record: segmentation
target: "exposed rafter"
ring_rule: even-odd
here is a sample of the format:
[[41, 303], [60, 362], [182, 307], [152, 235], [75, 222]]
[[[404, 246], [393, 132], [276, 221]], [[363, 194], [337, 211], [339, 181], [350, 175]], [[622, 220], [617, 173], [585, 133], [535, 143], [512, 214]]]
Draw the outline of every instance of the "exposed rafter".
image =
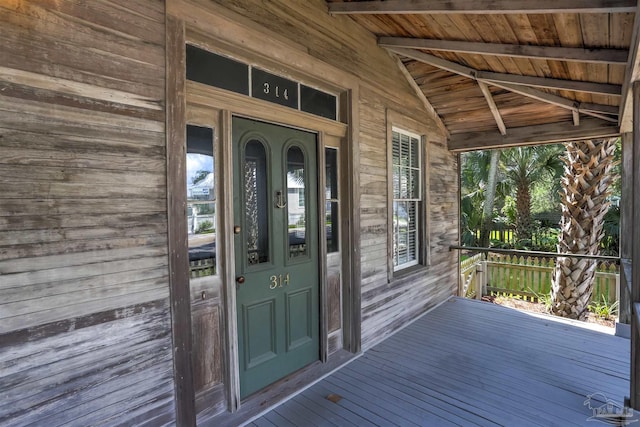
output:
[[489, 106], [491, 112], [495, 120], [499, 130], [502, 135], [506, 135], [506, 127], [503, 120], [501, 115], [490, 91], [487, 85], [481, 81], [477, 81], [478, 84]]
[[632, 124], [633, 118], [633, 97], [632, 90], [634, 81], [640, 80], [640, 57], [639, 53], [640, 45], [640, 14], [637, 10], [635, 16], [629, 52], [629, 59], [625, 73], [625, 77], [619, 109], [619, 124], [622, 133], [632, 132], [633, 128]]
[[532, 76], [524, 76], [511, 74], [482, 71], [477, 71], [477, 78], [487, 81], [509, 83], [520, 85], [561, 90], [573, 91], [614, 96], [620, 96], [622, 88], [621, 85], [594, 82], [590, 82], [560, 79]]
[[[412, 49], [394, 48], [390, 50], [398, 54], [469, 78], [491, 84], [519, 94], [564, 108], [582, 113], [603, 119], [617, 122], [617, 120], [602, 115], [615, 114], [618, 108], [604, 105], [602, 106], [595, 104], [583, 104], [555, 95], [525, 86], [502, 82], [483, 78], [481, 72], [472, 68]], [[489, 73], [491, 75], [500, 73]]]
[[438, 126], [445, 136], [449, 137], [450, 136], [449, 132], [441, 118], [433, 106], [426, 97], [424, 93], [406, 68], [406, 67], [399, 58], [395, 57], [398, 67], [418, 97], [423, 103], [427, 111], [431, 113]]
[[599, 138], [614, 137], [620, 134], [617, 125], [609, 123], [593, 118], [583, 118], [579, 126], [569, 126], [570, 122], [563, 122], [550, 124], [510, 128], [508, 135], [504, 136], [495, 131], [485, 132], [472, 132], [452, 135], [448, 143], [448, 148], [453, 151], [468, 151], [481, 149], [500, 148], [521, 145], [527, 145], [553, 143], [592, 138]]
[[433, 66], [477, 80], [488, 82], [504, 83], [553, 89], [617, 96], [621, 93], [622, 87], [618, 85], [603, 83], [578, 81], [531, 76], [525, 76], [503, 73], [499, 73], [477, 70], [473, 68], [461, 65], [417, 50], [401, 48], [389, 47], [388, 50]]
[[380, 37], [378, 43], [381, 47], [395, 47], [421, 49], [426, 49], [434, 51], [442, 51], [475, 54], [541, 59], [596, 63], [626, 64], [628, 55], [627, 49], [609, 49], [597, 48], [591, 49], [564, 47], [521, 45], [473, 42], [425, 39], [398, 37]]
[[391, 0], [377, 1], [339, 2], [329, 3], [329, 12], [335, 14], [416, 14], [420, 13], [429, 14], [545, 14], [552, 13], [601, 13], [634, 12], [637, 5], [636, 0], [497, 0]]
[[609, 114], [615, 115], [618, 107], [605, 105], [581, 103], [574, 101], [552, 94], [528, 87], [498, 82], [492, 82], [492, 84], [499, 87], [524, 96], [564, 108], [572, 111], [579, 112], [613, 122], [617, 123], [617, 119], [605, 116]]

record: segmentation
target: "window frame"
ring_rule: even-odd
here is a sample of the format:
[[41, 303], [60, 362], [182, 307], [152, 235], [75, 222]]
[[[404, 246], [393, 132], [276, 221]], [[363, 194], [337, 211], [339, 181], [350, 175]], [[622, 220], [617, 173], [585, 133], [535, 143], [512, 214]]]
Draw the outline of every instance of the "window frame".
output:
[[[423, 149], [422, 137], [419, 135], [396, 126], [392, 126], [391, 150], [392, 152], [391, 162], [392, 168], [391, 172], [392, 188], [395, 182], [395, 168], [400, 166], [402, 173], [399, 174], [399, 180], [403, 177], [411, 176], [412, 171], [418, 170], [418, 182], [417, 197], [399, 198], [395, 197], [394, 190], [391, 194], [392, 204], [391, 210], [392, 214], [391, 220], [392, 234], [393, 238], [391, 243], [394, 248], [392, 255], [392, 261], [394, 273], [420, 264], [421, 258], [420, 256], [422, 243], [420, 237], [420, 232], [423, 225], [421, 219], [422, 215], [423, 193], [423, 180], [424, 172], [422, 155]], [[396, 239], [399, 235], [393, 222], [395, 215], [395, 207], [396, 203], [415, 203], [415, 230], [411, 231], [407, 231], [407, 235], [415, 233], [415, 248], [414, 259], [400, 264], [396, 264], [397, 256], [395, 251]], [[409, 138], [409, 145], [416, 139], [418, 146], [418, 161], [417, 168], [411, 165], [405, 166], [393, 163], [394, 134], [398, 134], [398, 144], [402, 145], [402, 137], [405, 136]], [[398, 146], [399, 154], [402, 147]], [[411, 147], [408, 152], [411, 153]], [[409, 175], [405, 174], [409, 171]]]
[[[413, 119], [391, 110], [387, 110], [387, 155], [388, 191], [387, 198], [388, 210], [387, 226], [388, 230], [387, 237], [388, 280], [389, 284], [393, 279], [429, 267], [430, 263], [430, 255], [429, 208], [430, 204], [429, 195], [429, 146], [427, 136], [428, 131], [424, 125]], [[417, 223], [416, 260], [395, 266], [394, 246], [395, 232], [393, 225], [394, 207], [394, 199], [393, 177], [394, 173], [393, 156], [393, 135], [394, 131], [418, 139], [419, 149], [419, 166], [420, 170], [419, 185], [419, 198], [416, 215]]]

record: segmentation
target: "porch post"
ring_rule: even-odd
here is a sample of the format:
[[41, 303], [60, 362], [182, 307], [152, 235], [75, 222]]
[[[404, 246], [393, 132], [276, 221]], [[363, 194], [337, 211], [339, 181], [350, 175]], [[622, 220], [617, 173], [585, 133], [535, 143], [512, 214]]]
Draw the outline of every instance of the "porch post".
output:
[[633, 318], [631, 322], [631, 374], [630, 379], [631, 389], [630, 404], [635, 410], [640, 410], [640, 296], [640, 197], [634, 194], [640, 189], [640, 82], [633, 82], [633, 158], [632, 167], [633, 181], [632, 204], [632, 216], [631, 233], [626, 235], [632, 235], [631, 252], [632, 287], [631, 291], [632, 313]]
[[[632, 236], [627, 231], [632, 230], [633, 218], [633, 150], [634, 134], [630, 132], [622, 135], [622, 162], [621, 181], [622, 187], [620, 203], [620, 259], [631, 261], [631, 256]], [[618, 293], [619, 297], [619, 323], [629, 325], [631, 317], [631, 301], [629, 293], [627, 289], [627, 282], [630, 278], [625, 277], [624, 262], [620, 267], [620, 277]]]

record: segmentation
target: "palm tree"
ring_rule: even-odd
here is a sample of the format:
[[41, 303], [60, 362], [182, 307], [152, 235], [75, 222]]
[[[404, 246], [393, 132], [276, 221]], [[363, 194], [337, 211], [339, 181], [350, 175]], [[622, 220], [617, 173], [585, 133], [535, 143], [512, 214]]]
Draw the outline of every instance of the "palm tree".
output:
[[[498, 164], [500, 156], [500, 150], [491, 150], [489, 151], [476, 151], [463, 154], [461, 171], [462, 189], [463, 193], [462, 200], [462, 216], [467, 219], [467, 232], [471, 225], [480, 226], [480, 239], [479, 246], [489, 247], [489, 240], [493, 219], [493, 213], [496, 197], [496, 190], [498, 182]], [[477, 209], [480, 204], [482, 205], [482, 213], [479, 217]], [[472, 244], [467, 238], [465, 244]]]
[[[559, 253], [598, 255], [603, 232], [604, 218], [609, 208], [608, 198], [613, 177], [610, 171], [613, 165], [613, 157], [616, 146], [616, 139], [605, 139], [566, 143], [565, 174], [562, 180], [562, 207], [561, 230], [559, 238]], [[558, 258], [553, 276], [551, 294], [552, 303], [551, 312], [560, 316], [583, 320], [587, 314], [587, 309], [592, 293], [597, 264], [596, 260], [567, 257]]]
[[503, 151], [502, 161], [505, 175], [516, 190], [516, 218], [515, 231], [516, 237], [519, 241], [531, 239], [532, 232], [531, 225], [531, 187], [535, 182], [548, 176], [559, 176], [562, 170], [562, 163], [560, 159], [560, 155], [563, 149], [561, 145], [546, 145], [544, 146], [511, 148]]

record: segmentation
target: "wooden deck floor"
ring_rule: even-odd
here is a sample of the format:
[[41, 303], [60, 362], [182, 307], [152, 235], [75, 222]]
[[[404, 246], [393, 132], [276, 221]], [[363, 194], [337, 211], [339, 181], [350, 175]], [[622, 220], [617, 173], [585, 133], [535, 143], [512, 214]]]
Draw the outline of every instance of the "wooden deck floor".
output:
[[[621, 404], [629, 391], [629, 340], [560, 322], [533, 316], [489, 303], [452, 298], [404, 329], [370, 349], [360, 357], [285, 403], [252, 422], [250, 426], [429, 426], [468, 425], [541, 426], [606, 425], [587, 420], [593, 413], [584, 403], [588, 395], [598, 392]], [[342, 398], [336, 404], [325, 398], [332, 393]]]

